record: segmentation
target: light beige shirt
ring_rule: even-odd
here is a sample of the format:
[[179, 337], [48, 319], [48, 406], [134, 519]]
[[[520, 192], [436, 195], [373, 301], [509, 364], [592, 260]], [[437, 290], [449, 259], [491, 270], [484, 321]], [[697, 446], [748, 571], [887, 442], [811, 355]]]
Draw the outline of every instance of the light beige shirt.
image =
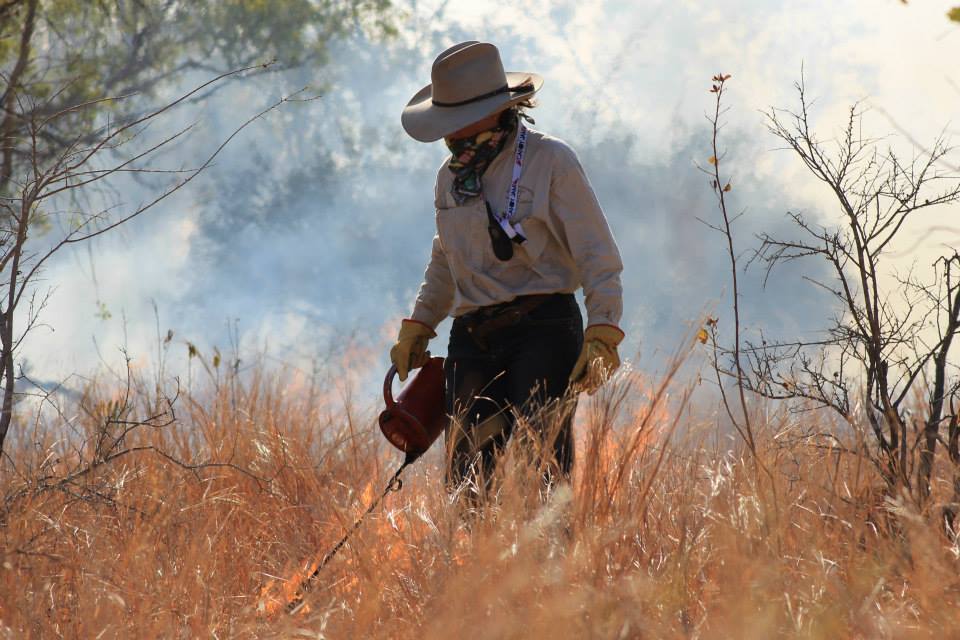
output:
[[[519, 188], [518, 204], [513, 222], [519, 222], [527, 241], [514, 246], [514, 256], [508, 261], [500, 261], [494, 254], [487, 228], [488, 218], [482, 197], [472, 198], [458, 206], [451, 193], [453, 174], [445, 161], [438, 171], [435, 195], [437, 233], [433, 240], [431, 255], [411, 318], [435, 328], [447, 315], [459, 316], [483, 306], [506, 302], [522, 294], [571, 293], [583, 286], [588, 324], [618, 324], [622, 314], [621, 257], [597, 198], [574, 151], [559, 139], [529, 129]], [[504, 211], [515, 159], [516, 131], [482, 176], [484, 195], [496, 214]]]

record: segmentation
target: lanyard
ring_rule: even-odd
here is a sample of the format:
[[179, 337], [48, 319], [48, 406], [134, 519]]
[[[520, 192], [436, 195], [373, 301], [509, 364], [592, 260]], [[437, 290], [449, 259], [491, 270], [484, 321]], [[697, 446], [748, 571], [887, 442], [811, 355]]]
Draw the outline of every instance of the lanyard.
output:
[[514, 223], [510, 220], [515, 216], [518, 200], [519, 184], [526, 147], [528, 131], [521, 119], [518, 125], [518, 135], [511, 184], [507, 194], [506, 208], [503, 213], [494, 215], [497, 222], [511, 240], [521, 243], [527, 239], [519, 223]]

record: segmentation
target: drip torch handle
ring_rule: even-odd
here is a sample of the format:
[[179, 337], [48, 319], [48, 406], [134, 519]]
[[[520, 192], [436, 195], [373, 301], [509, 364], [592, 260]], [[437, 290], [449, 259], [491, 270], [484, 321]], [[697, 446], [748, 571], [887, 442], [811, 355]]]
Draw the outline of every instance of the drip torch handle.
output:
[[392, 364], [386, 375], [383, 388], [383, 395], [387, 410], [395, 407], [396, 403], [393, 397], [392, 388], [393, 377], [397, 374], [397, 366]]

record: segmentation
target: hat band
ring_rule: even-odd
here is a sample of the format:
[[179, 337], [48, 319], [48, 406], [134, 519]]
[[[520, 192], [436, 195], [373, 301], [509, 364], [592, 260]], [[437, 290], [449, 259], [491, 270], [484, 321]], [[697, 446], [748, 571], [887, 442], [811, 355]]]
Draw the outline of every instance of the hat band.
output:
[[440, 102], [431, 98], [432, 105], [440, 107], [456, 107], [465, 105], [484, 100], [488, 98], [512, 91], [522, 92], [525, 93], [534, 91], [534, 84], [525, 84], [518, 87], [511, 88], [507, 83], [496, 90], [473, 97], [469, 99], [457, 102]]

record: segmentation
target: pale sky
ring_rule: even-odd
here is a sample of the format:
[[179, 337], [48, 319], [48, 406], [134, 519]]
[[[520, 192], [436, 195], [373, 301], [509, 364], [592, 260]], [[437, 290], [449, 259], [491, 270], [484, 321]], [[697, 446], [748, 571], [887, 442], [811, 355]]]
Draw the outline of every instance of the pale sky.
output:
[[[824, 139], [840, 131], [849, 104], [858, 100], [873, 108], [864, 118], [864, 129], [900, 148], [910, 149], [897, 127], [927, 145], [944, 130], [960, 142], [960, 27], [944, 17], [955, 1], [902, 4], [896, 0], [799, 2], [748, 0], [636, 2], [491, 2], [430, 0], [400, 4], [406, 12], [397, 40], [373, 45], [359, 38], [336, 46], [330, 70], [306, 70], [230, 87], [182, 120], [199, 117], [205, 129], [180, 152], [190, 159], [267, 102], [308, 82], [329, 81], [330, 87], [316, 103], [293, 106], [246, 131], [199, 185], [89, 248], [61, 254], [46, 271], [43, 284], [57, 286], [41, 326], [22, 349], [34, 376], [48, 381], [97, 368], [100, 354], [115, 366], [122, 343], [143, 363], [156, 353], [155, 303], [161, 331], [175, 330], [170, 370], [184, 368], [187, 339], [204, 349], [227, 347], [227, 324], [235, 324], [246, 352], [266, 350], [278, 360], [302, 366], [348, 334], [370, 349], [370, 370], [377, 376], [388, 367], [387, 349], [401, 317], [408, 315], [427, 260], [433, 224], [433, 178], [445, 152], [441, 144], [423, 145], [405, 136], [398, 121], [403, 105], [427, 80], [434, 55], [452, 43], [468, 39], [488, 40], [500, 46], [507, 69], [537, 71], [546, 78], [535, 127], [566, 140], [579, 152], [624, 255], [626, 355], [641, 369], [670, 351], [704, 310], [723, 304], [728, 285], [722, 247], [694, 218], [716, 216], [707, 182], [693, 164], [709, 157], [704, 115], [711, 108], [710, 77], [720, 71], [731, 75], [724, 133], [735, 208], [746, 210], [738, 238], [746, 250], [759, 230], [789, 229], [782, 217], [787, 210], [805, 209], [827, 221], [836, 213], [829, 196], [764, 128], [763, 109], [796, 106], [794, 87], [803, 67], [810, 96], [816, 97], [814, 120]], [[797, 331], [815, 328], [824, 310], [803, 301], [817, 299], [794, 272], [764, 292], [748, 277], [747, 322]], [[960, 211], [944, 209], [911, 230], [904, 247], [926, 237], [903, 261], [928, 263], [934, 248], [960, 245]], [[444, 324], [432, 350], [445, 354]], [[262, 217], [232, 223], [238, 212]], [[98, 316], [98, 300], [110, 311], [110, 319]]]

